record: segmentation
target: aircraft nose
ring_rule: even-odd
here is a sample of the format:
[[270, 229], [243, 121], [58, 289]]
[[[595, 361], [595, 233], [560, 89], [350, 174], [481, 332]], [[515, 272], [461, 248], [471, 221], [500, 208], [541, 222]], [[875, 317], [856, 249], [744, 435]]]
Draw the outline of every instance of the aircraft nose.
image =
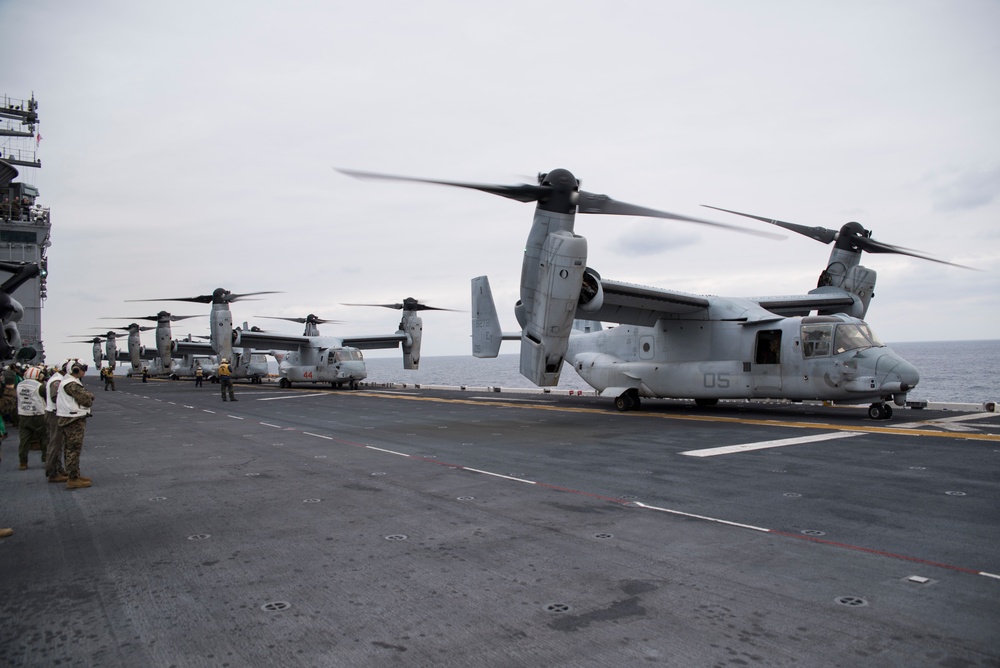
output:
[[886, 352], [879, 361], [879, 367], [885, 368], [883, 379], [883, 385], [898, 385], [901, 392], [906, 392], [914, 388], [919, 382], [919, 373], [913, 365], [892, 352]]

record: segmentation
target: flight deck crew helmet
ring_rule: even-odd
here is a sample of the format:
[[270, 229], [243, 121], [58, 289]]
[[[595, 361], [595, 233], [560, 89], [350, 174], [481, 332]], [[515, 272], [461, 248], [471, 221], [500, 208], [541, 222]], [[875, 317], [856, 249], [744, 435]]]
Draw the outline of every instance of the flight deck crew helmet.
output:
[[219, 363], [228, 364], [229, 362], [230, 361], [226, 358], [222, 358]]
[[24, 379], [29, 379], [38, 380], [41, 375], [41, 371], [36, 367], [32, 366], [27, 369], [24, 374]]
[[84, 374], [87, 370], [89, 366], [78, 359], [72, 359], [67, 362], [67, 371], [71, 374], [79, 370]]

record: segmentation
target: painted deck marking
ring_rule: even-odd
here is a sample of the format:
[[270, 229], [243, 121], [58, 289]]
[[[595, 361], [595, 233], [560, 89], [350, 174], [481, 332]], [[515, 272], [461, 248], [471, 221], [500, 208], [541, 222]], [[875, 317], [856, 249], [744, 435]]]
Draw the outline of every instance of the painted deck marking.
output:
[[[303, 434], [320, 438], [328, 440], [334, 440], [333, 437], [304, 431], [302, 431]], [[289, 431], [298, 431], [293, 428], [290, 428]]]
[[377, 447], [368, 445], [365, 446], [365, 448], [377, 451], [395, 455], [405, 457], [411, 457], [408, 454]]
[[635, 504], [639, 507], [677, 515], [722, 524], [767, 533], [771, 533], [770, 529], [763, 528], [705, 516], [698, 515], [681, 511], [652, 506], [636, 501]]
[[301, 398], [319, 396], [325, 396], [327, 393], [317, 392], [302, 392], [293, 394], [289, 394], [271, 397], [261, 398], [255, 399], [258, 401], [266, 401]]
[[837, 439], [847, 438], [861, 435], [861, 432], [838, 432], [820, 434], [809, 436], [775, 440], [762, 441], [758, 442], [687, 451], [678, 454], [695, 457], [706, 457], [788, 446]]
[[536, 485], [537, 483], [533, 481], [523, 479], [491, 472], [471, 468], [462, 466], [463, 471], [464, 470], [478, 473], [491, 476], [510, 480], [529, 484]]

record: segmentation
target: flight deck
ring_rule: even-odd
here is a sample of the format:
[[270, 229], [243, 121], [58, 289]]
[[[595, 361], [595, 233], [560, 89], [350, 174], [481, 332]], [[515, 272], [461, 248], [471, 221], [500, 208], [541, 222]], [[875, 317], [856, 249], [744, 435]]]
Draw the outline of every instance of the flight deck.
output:
[[0, 542], [3, 585], [0, 660], [4, 665], [173, 666], [348, 666], [901, 665], [1000, 666], [1000, 413], [899, 409], [891, 421], [870, 421], [864, 408], [738, 403], [702, 408], [679, 402], [645, 400], [642, 411], [616, 412], [606, 398], [385, 386], [352, 391], [238, 385], [236, 403], [222, 403], [217, 386], [160, 380], [117, 379], [118, 392], [103, 392], [88, 378], [97, 398], [80, 461], [94, 487], [71, 491], [47, 482], [34, 451], [27, 471], [17, 471], [16, 432], [2, 444], [3, 525], [16, 532]]

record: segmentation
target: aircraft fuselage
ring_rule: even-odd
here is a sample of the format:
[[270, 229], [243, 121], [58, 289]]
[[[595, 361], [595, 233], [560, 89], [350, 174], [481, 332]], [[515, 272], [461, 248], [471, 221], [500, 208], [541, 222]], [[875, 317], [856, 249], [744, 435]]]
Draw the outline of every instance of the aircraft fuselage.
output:
[[917, 384], [920, 376], [914, 367], [878, 341], [864, 321], [845, 315], [793, 317], [761, 322], [661, 319], [653, 328], [625, 325], [588, 334], [576, 333], [571, 336], [567, 360], [585, 381], [603, 394], [617, 396], [632, 388], [642, 397], [690, 398], [708, 400], [727, 398], [782, 398], [794, 400], [825, 400], [854, 403], [890, 399], [903, 406], [907, 392]]

